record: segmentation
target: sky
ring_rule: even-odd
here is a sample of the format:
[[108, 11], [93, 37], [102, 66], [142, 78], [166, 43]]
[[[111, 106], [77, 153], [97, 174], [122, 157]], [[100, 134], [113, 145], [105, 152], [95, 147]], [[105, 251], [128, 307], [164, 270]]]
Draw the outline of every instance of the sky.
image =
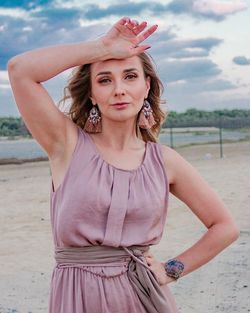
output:
[[[163, 99], [167, 101], [163, 106], [163, 110], [183, 112], [190, 108], [195, 108], [209, 111], [219, 109], [250, 109], [250, 37], [249, 33], [250, 25], [249, 0], [162, 0], [154, 1], [138, 0], [125, 2], [108, 0], [35, 0], [31, 1], [17, 0], [0, 0], [0, 116], [20, 116], [9, 82], [6, 68], [8, 60], [15, 55], [34, 49], [60, 44], [74, 43], [94, 40], [102, 36], [123, 16], [127, 16], [140, 22], [147, 21], [149, 27], [155, 24], [159, 25], [157, 31], [143, 42], [152, 46], [147, 52], [153, 57], [159, 75], [164, 85]], [[63, 89], [71, 72], [71, 68], [56, 76], [43, 84], [52, 97], [56, 104], [63, 96]]]

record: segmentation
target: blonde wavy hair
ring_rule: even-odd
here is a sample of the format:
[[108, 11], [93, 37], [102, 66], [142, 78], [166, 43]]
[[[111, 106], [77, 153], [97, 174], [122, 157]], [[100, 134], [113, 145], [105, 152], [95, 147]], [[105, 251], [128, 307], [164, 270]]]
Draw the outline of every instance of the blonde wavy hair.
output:
[[[71, 103], [69, 110], [64, 114], [68, 115], [73, 122], [83, 129], [88, 118], [90, 110], [93, 106], [90, 99], [91, 91], [91, 81], [90, 77], [91, 72], [90, 68], [91, 64], [84, 64], [73, 69], [70, 77], [68, 80], [68, 85], [64, 87], [64, 97], [59, 102], [59, 106], [67, 100], [70, 99]], [[150, 88], [147, 99], [151, 106], [156, 124], [149, 129], [140, 128], [137, 123], [137, 135], [141, 137], [143, 141], [148, 142], [146, 141], [158, 142], [158, 138], [162, 125], [166, 119], [167, 113], [160, 108], [160, 104], [166, 102], [161, 99], [164, 89], [163, 85], [157, 74], [156, 70], [153, 64], [153, 60], [149, 55], [144, 52], [144, 53], [138, 55], [142, 65], [145, 77], [150, 77]], [[137, 122], [141, 111], [141, 109], [137, 116]], [[138, 135], [138, 129], [140, 133]]]

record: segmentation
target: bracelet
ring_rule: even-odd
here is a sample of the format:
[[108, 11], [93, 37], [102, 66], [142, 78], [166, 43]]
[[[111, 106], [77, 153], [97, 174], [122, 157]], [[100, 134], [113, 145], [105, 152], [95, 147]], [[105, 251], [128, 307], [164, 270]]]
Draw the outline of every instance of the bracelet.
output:
[[180, 261], [176, 259], [171, 259], [166, 262], [164, 267], [167, 275], [168, 276], [175, 279], [176, 280], [180, 277], [184, 269], [184, 264]]

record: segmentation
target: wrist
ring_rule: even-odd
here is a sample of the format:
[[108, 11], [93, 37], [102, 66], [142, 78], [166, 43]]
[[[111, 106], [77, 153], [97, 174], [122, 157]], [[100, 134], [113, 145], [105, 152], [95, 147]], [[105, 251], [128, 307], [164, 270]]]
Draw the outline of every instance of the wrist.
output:
[[[171, 283], [172, 282], [176, 282], [176, 278], [175, 280], [174, 278], [167, 275], [166, 270], [165, 272], [165, 276], [164, 285], [167, 284]], [[165, 262], [160, 262], [164, 270], [165, 270]]]
[[180, 278], [182, 273], [183, 273], [184, 269], [184, 264], [180, 261], [176, 259], [171, 259], [164, 263], [164, 268], [167, 276], [171, 278], [171, 279], [176, 281]]
[[105, 45], [104, 38], [102, 37], [95, 41], [95, 42], [97, 46], [97, 50], [99, 53], [100, 62], [101, 61], [105, 61], [103, 60], [111, 59], [112, 57], [108, 49], [106, 43]]
[[103, 61], [107, 59], [111, 58], [108, 52], [101, 39], [97, 39], [97, 40], [90, 41], [78, 43], [76, 47], [75, 47], [78, 52], [79, 56], [76, 62], [76, 63], [80, 65], [83, 64], [89, 64], [100, 61]]

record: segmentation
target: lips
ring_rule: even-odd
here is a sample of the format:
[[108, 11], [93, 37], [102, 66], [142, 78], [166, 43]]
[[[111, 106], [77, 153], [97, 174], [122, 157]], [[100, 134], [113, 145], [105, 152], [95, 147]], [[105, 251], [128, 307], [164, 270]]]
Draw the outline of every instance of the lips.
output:
[[111, 105], [117, 110], [122, 110], [127, 108], [129, 103], [124, 102], [121, 102], [117, 103]]
[[121, 102], [119, 103], [112, 104], [113, 106], [118, 105], [122, 105], [129, 104], [125, 102]]

